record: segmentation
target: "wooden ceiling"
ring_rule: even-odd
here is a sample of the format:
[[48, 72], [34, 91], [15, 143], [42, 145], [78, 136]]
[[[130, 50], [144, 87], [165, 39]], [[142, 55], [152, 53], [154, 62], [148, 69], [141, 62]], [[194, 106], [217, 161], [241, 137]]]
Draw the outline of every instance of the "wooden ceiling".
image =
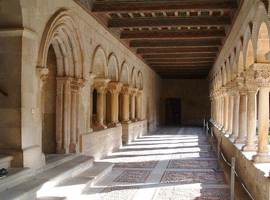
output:
[[126, 45], [130, 48], [163, 78], [205, 78], [213, 65], [217, 56], [228, 33], [236, 13], [241, 4], [239, 0], [77, 0], [82, 5], [116, 36]]

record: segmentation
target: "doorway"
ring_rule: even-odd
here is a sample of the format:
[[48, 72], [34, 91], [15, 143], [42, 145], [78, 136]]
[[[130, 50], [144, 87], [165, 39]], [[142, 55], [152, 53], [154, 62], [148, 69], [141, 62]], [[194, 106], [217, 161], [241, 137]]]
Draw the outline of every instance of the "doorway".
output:
[[179, 98], [167, 98], [165, 104], [165, 124], [168, 126], [180, 126], [181, 124], [181, 99]]

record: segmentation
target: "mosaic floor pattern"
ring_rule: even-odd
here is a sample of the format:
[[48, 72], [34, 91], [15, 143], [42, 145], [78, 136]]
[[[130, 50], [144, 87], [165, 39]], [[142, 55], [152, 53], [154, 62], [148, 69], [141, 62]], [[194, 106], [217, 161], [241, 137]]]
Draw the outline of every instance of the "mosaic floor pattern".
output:
[[[129, 144], [123, 147], [118, 151], [113, 153], [103, 160], [105, 162], [110, 162], [114, 164], [112, 171], [105, 177], [93, 186], [85, 188], [83, 194], [76, 199], [80, 200], [84, 199], [99, 200], [229, 200], [229, 190], [227, 185], [224, 180], [224, 176], [222, 172], [216, 171], [217, 165], [217, 159], [216, 154], [212, 151], [208, 142], [205, 136], [200, 128], [163, 128], [150, 135], [142, 136]], [[76, 186], [70, 186], [71, 189]]]

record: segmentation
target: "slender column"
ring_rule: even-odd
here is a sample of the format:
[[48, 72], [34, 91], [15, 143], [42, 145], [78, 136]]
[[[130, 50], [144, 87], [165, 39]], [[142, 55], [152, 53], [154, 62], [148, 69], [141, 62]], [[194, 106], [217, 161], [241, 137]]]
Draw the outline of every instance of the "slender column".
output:
[[247, 142], [245, 146], [243, 147], [243, 151], [256, 151], [255, 137], [256, 135], [256, 98], [257, 88], [253, 87], [255, 88], [249, 88], [247, 94], [247, 133]]
[[247, 129], [247, 91], [245, 90], [240, 90], [240, 94], [239, 117], [239, 131], [237, 139], [236, 138], [235, 143], [245, 143], [246, 139]]
[[130, 93], [131, 101], [131, 111], [130, 109], [131, 115], [131, 119], [132, 121], [136, 121], [135, 116], [135, 97], [137, 90], [136, 88], [132, 88]]
[[240, 92], [236, 91], [234, 93], [234, 99], [233, 104], [234, 102], [233, 115], [233, 128], [232, 133], [230, 137], [233, 141], [238, 137], [239, 127], [239, 102], [240, 100], [239, 93]]
[[142, 90], [138, 90], [137, 92], [136, 99], [137, 99], [136, 104], [137, 104], [136, 109], [137, 117], [139, 120], [143, 120], [142, 111], [142, 96], [143, 92]]
[[69, 149], [69, 153], [75, 153], [76, 151], [76, 128], [77, 130], [76, 123], [76, 119], [77, 115], [76, 110], [77, 112], [77, 105], [76, 107], [77, 101], [77, 91], [75, 91], [75, 88], [71, 93], [71, 131], [70, 140]]
[[97, 123], [95, 128], [98, 129], [105, 129], [107, 128], [105, 124], [104, 123], [104, 112], [106, 96], [105, 97], [107, 85], [109, 81], [108, 79], [103, 79], [97, 78], [99, 79], [95, 79], [94, 87], [96, 88], [97, 92]]
[[253, 158], [254, 162], [259, 163], [266, 162], [270, 162], [270, 159], [268, 145], [269, 123], [269, 92], [270, 88], [265, 86], [261, 86], [259, 92], [259, 103], [258, 114], [259, 114], [258, 118], [259, 122], [258, 131], [259, 135], [258, 148], [257, 154]]
[[233, 117], [234, 101], [234, 96], [231, 94], [230, 93], [229, 100], [229, 120], [228, 133], [231, 134], [232, 134], [233, 126]]
[[123, 95], [123, 99], [122, 114], [123, 121], [124, 123], [128, 123], [130, 122], [129, 115], [129, 99], [130, 89], [128, 85], [124, 85], [126, 86], [123, 86], [122, 91], [121, 91]]
[[64, 116], [63, 115], [63, 110], [64, 110], [63, 106], [64, 104], [63, 100], [64, 90], [64, 81], [62, 77], [57, 77], [57, 85], [56, 104], [56, 142], [56, 152], [59, 153], [65, 153], [64, 150], [64, 137], [63, 120]]
[[229, 123], [229, 95], [226, 93], [224, 96], [224, 108], [223, 117], [224, 115], [223, 120], [224, 118], [223, 123], [224, 126], [223, 131], [226, 132], [228, 131]]
[[121, 90], [122, 84], [123, 83], [115, 82], [110, 82], [108, 87], [109, 91], [111, 94], [111, 121], [109, 125], [110, 127], [114, 127], [118, 125], [119, 123], [119, 118], [118, 120], [119, 112], [119, 94]]

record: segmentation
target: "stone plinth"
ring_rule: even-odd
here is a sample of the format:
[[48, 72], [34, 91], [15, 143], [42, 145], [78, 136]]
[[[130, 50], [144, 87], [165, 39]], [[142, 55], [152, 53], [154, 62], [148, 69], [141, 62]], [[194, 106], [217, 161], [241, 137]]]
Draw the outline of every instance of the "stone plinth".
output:
[[80, 144], [81, 142], [80, 149], [81, 153], [94, 157], [95, 160], [100, 159], [106, 156], [110, 153], [118, 149], [122, 146], [122, 129], [121, 125], [116, 127], [107, 129], [99, 131], [92, 132], [88, 134], [85, 134], [81, 135], [81, 137]]

